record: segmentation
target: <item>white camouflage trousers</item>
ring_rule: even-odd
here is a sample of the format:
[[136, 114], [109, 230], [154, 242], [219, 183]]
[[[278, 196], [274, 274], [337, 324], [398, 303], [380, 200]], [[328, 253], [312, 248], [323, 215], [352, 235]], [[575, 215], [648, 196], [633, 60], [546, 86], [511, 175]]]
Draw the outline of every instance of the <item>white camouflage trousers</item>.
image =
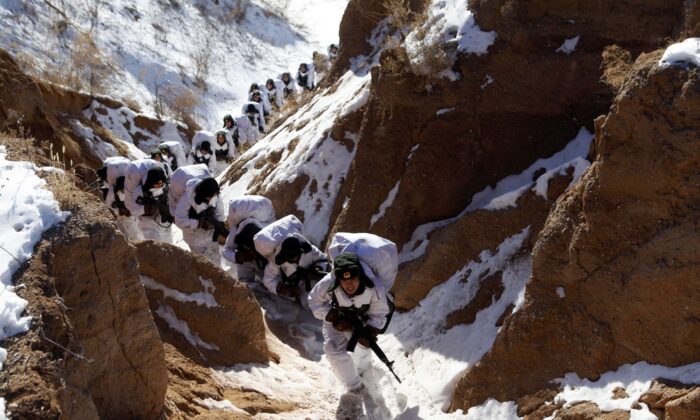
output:
[[183, 229], [183, 238], [190, 248], [191, 252], [202, 255], [209, 259], [214, 265], [220, 266], [221, 262], [220, 245], [216, 242], [212, 241], [214, 230], [206, 230], [197, 228], [199, 229]]
[[116, 224], [119, 229], [124, 235], [128, 241], [138, 241], [144, 239], [137, 219], [133, 217], [118, 216], [116, 220]]
[[139, 216], [139, 220], [138, 222], [144, 239], [164, 242], [173, 244], [172, 232], [170, 227], [163, 227], [155, 220], [153, 216]]
[[330, 364], [335, 375], [348, 391], [357, 388], [362, 384], [362, 380], [360, 376], [370, 366], [372, 350], [358, 343], [354, 352], [350, 353], [345, 349], [352, 334], [350, 331], [342, 332], [335, 329], [331, 323], [324, 321], [323, 328], [324, 345], [323, 346], [325, 354]]

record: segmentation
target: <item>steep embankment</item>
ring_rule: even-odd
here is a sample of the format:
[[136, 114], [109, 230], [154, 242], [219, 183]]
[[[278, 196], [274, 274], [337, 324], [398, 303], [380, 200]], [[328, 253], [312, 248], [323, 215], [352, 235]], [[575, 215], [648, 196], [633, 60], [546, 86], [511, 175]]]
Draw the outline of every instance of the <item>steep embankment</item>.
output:
[[[217, 404], [225, 396], [243, 410], [239, 417], [263, 410], [273, 412], [288, 410], [290, 406], [256, 392], [222, 384], [214, 378], [211, 366], [228, 366], [238, 363], [267, 363], [276, 357], [268, 350], [262, 311], [250, 290], [207, 261], [172, 246], [150, 242], [131, 245], [116, 228], [111, 215], [97, 197], [79, 189], [81, 182], [72, 172], [49, 171], [49, 185], [64, 210], [71, 211], [65, 223], [46, 232], [37, 247], [33, 257], [15, 276], [16, 293], [28, 302], [26, 313], [33, 320], [27, 334], [10, 337], [2, 343], [9, 353], [0, 374], [7, 410], [12, 416], [46, 418], [155, 418], [163, 414], [170, 418], [186, 418], [199, 414], [220, 415], [224, 413]], [[26, 139], [13, 139], [4, 134], [3, 141], [16, 159], [32, 158], [37, 164], [51, 163], [40, 151], [26, 151]]]
[[185, 147], [192, 134], [191, 130], [183, 125], [157, 119], [130, 109], [120, 102], [106, 96], [92, 96], [39, 80], [22, 72], [16, 62], [7, 52], [0, 50], [0, 127], [3, 131], [10, 130], [33, 137], [29, 150], [41, 150], [43, 154], [68, 169], [87, 167], [95, 169], [101, 166], [105, 157], [123, 155], [136, 160], [162, 141], [171, 140], [182, 142]]
[[[463, 236], [431, 241], [434, 229], [454, 230], [455, 217], [480, 208], [473, 205], [476, 194], [485, 194], [507, 176], [526, 172], [538, 159], [548, 157], [563, 149], [585, 127], [592, 132], [594, 118], [608, 110], [614, 94], [610, 79], [617, 75], [604, 73], [601, 65], [606, 45], [617, 44], [628, 53], [608, 49], [606, 54], [634, 57], [641, 51], [656, 48], [679, 28], [683, 5], [681, 1], [615, 5], [614, 19], [603, 6], [590, 8], [575, 2], [474, 2], [475, 16], [457, 6], [413, 4], [415, 23], [401, 22], [403, 33], [396, 32], [396, 13], [389, 13], [378, 0], [364, 4], [362, 11], [351, 1], [340, 26], [343, 49], [333, 69], [340, 79], [322, 91], [270, 136], [268, 142], [255, 148], [234, 165], [227, 178], [235, 183], [227, 194], [258, 193], [272, 197], [278, 214], [298, 214], [312, 240], [321, 244], [337, 231], [369, 231], [390, 238], [402, 247], [402, 267], [395, 290], [399, 307], [410, 309], [476, 253], [492, 248], [524, 225], [541, 226], [551, 202], [538, 210], [500, 217], [507, 220], [500, 232], [491, 232], [492, 224], [475, 223]], [[478, 236], [489, 238], [462, 257], [453, 252], [459, 241]], [[512, 187], [521, 188], [543, 173], [534, 168], [532, 178]], [[441, 266], [440, 275], [420, 268]], [[586, 151], [559, 163], [586, 157]], [[637, 25], [642, 16], [647, 24]], [[341, 106], [351, 99], [353, 106]]]
[[698, 166], [700, 162], [698, 135], [700, 131], [700, 71], [693, 65], [658, 66], [661, 51], [639, 56], [625, 79], [609, 113], [596, 120], [595, 161], [579, 183], [558, 201], [537, 241], [533, 254], [533, 276], [527, 288], [524, 306], [507, 321], [492, 349], [460, 382], [454, 396], [453, 408], [467, 408], [492, 397], [502, 400], [511, 400], [548, 386], [548, 382], [572, 371], [585, 378], [595, 378], [626, 363], [642, 361], [667, 366], [678, 366], [697, 361], [700, 350], [697, 297], [700, 286], [697, 268], [700, 259]]

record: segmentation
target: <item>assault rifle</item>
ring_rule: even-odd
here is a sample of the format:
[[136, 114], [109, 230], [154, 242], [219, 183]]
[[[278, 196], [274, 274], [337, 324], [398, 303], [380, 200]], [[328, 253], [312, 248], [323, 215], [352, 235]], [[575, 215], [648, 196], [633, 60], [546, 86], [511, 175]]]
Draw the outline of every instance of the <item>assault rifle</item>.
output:
[[116, 211], [118, 215], [122, 215], [126, 216], [130, 215], [130, 213], [126, 206], [124, 202], [120, 200], [116, 193], [115, 194], [114, 199], [111, 205], [112, 208]]
[[[226, 236], [225, 237], [229, 235], [229, 230], [225, 228], [225, 223], [216, 219], [215, 214], [215, 207], [209, 207], [205, 210], [199, 213], [197, 213], [191, 206], [188, 213], [189, 218], [206, 222], [204, 226], [211, 226], [214, 230], [212, 237], [212, 242], [218, 242], [218, 237], [221, 235]], [[205, 231], [209, 229], [208, 227], [204, 227]]]
[[307, 268], [298, 267], [296, 271], [291, 276], [286, 276], [282, 271], [282, 282], [290, 285], [297, 286], [301, 280], [304, 282], [304, 286], [307, 292], [310, 292], [312, 287], [310, 283], [319, 281], [329, 273], [325, 271], [315, 264]]
[[339, 307], [335, 298], [334, 297], [331, 310], [337, 310], [339, 319], [344, 319], [348, 321], [353, 328], [353, 332], [346, 348], [347, 351], [352, 352], [354, 351], [359, 338], [365, 338], [369, 343], [372, 350], [377, 356], [387, 367], [399, 383], [401, 383], [400, 379], [394, 371], [393, 366], [394, 362], [389, 360], [377, 343], [375, 334], [373, 334], [356, 313], [349, 308]]
[[166, 185], [162, 194], [156, 197], [150, 196], [141, 196], [136, 199], [136, 203], [143, 206], [150, 206], [155, 208], [160, 215], [162, 223], [168, 223], [172, 224], [174, 221], [174, 217], [170, 213], [168, 202], [168, 190]]

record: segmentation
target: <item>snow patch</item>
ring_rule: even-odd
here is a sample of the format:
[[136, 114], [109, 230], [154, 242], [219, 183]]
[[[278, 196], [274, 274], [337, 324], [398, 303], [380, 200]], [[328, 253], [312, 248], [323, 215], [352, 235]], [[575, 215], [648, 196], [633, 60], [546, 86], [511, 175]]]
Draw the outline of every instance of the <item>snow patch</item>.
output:
[[495, 79], [489, 75], [487, 75], [486, 74], [484, 83], [480, 86], [480, 89], [483, 90], [490, 84], [494, 82]]
[[370, 230], [375, 223], [383, 217], [387, 209], [392, 205], [395, 198], [398, 192], [400, 184], [400, 179], [395, 185], [389, 192], [387, 197], [383, 203], [382, 202], [377, 212], [371, 217], [370, 224]]
[[212, 293], [216, 289], [211, 279], [203, 279], [200, 275], [198, 279], [204, 288], [204, 291], [196, 292], [191, 294], [187, 294], [174, 289], [169, 288], [157, 282], [153, 279], [147, 276], [141, 275], [141, 282], [148, 289], [161, 291], [166, 298], [170, 298], [183, 303], [192, 303], [209, 308], [218, 306], [214, 296]]
[[563, 149], [548, 158], [539, 159], [524, 171], [519, 174], [509, 176], [500, 181], [495, 187], [488, 187], [473, 196], [469, 205], [455, 217], [421, 225], [415, 229], [410, 240], [404, 244], [399, 255], [399, 262], [403, 263], [420, 257], [425, 251], [429, 243], [428, 235], [435, 230], [448, 225], [454, 222], [467, 213], [481, 209], [490, 210], [499, 210], [515, 206], [519, 197], [529, 189], [537, 172], [545, 171], [540, 177], [534, 187], [534, 191], [547, 199], [546, 192], [549, 179], [557, 175], [566, 173], [570, 167], [574, 168], [574, 176], [568, 187], [573, 186], [578, 180], [590, 163], [584, 159], [587, 155], [594, 135], [582, 127], [575, 138]]
[[[601, 411], [610, 411], [618, 409], [627, 411], [631, 410], [632, 406], [641, 396], [649, 390], [654, 379], [661, 378], [681, 382], [685, 384], [700, 384], [700, 362], [677, 367], [670, 367], [649, 364], [645, 362], [640, 362], [633, 364], [626, 364], [613, 371], [605, 372], [596, 382], [580, 378], [574, 373], [568, 373], [564, 377], [552, 381], [561, 385], [565, 389], [556, 396], [554, 401], [564, 403], [565, 408], [582, 401], [589, 401], [597, 404]], [[613, 390], [619, 387], [624, 388], [629, 397], [613, 399]], [[632, 410], [633, 415], [641, 416], [648, 410]]]
[[437, 111], [436, 114], [438, 116], [449, 113], [455, 110], [455, 108], [445, 108]]
[[[14, 293], [17, 287], [13, 285], [12, 278], [17, 269], [32, 257], [34, 245], [39, 242], [44, 231], [64, 221], [70, 213], [61, 211], [51, 192], [45, 188], [46, 182], [35, 173], [45, 168], [38, 168], [30, 162], [10, 161], [6, 160], [6, 148], [0, 145], [0, 298], [0, 341], [17, 334], [28, 331], [31, 321], [31, 316], [22, 316], [28, 302]], [[5, 349], [0, 348], [0, 370], [7, 354]]]
[[566, 294], [565, 293], [565, 289], [562, 287], [557, 287], [556, 290], [557, 295], [561, 298], [565, 298]]
[[676, 43], [671, 45], [665, 50], [663, 55], [658, 64], [660, 66], [666, 66], [678, 63], [691, 63], [700, 68], [700, 38], [689, 38], [679, 43]]
[[[442, 284], [433, 288], [417, 307], [407, 313], [396, 313], [385, 335], [380, 338], [380, 344], [390, 357], [396, 357], [397, 363], [393, 366], [404, 382], [396, 388], [407, 395], [411, 395], [421, 408], [428, 406], [432, 413], [438, 413], [448, 408], [456, 384], [467, 368], [477, 362], [492, 346], [500, 327], [495, 326], [498, 320], [509, 305], [514, 302], [524, 290], [531, 271], [530, 256], [513, 259], [529, 234], [530, 226], [521, 232], [503, 241], [495, 252], [483, 251], [479, 257], [480, 261], [470, 261]], [[474, 297], [479, 289], [481, 276], [499, 271], [503, 272], [502, 282], [505, 288], [500, 298], [478, 313], [473, 324], [459, 325], [444, 331], [448, 315], [466, 306]]]
[[575, 50], [578, 43], [580, 39], [580, 35], [575, 37], [567, 39], [563, 42], [561, 46], [556, 49], [555, 52], [560, 52], [568, 55], [572, 54]]
[[248, 417], [249, 413], [241, 409], [236, 406], [230, 401], [226, 399], [219, 401], [215, 400], [211, 398], [208, 398], [203, 400], [199, 400], [198, 403], [210, 409], [217, 409], [234, 413], [247, 415]]
[[466, 420], [496, 419], [509, 420], [520, 419], [523, 418], [517, 415], [517, 407], [516, 403], [512, 401], [506, 402], [500, 402], [490, 398], [481, 405], [470, 408], [467, 413]]
[[195, 333], [191, 331], [186, 321], [179, 319], [172, 308], [166, 305], [160, 305], [158, 309], [155, 312], [158, 316], [166, 322], [170, 328], [182, 334], [191, 345], [196, 348], [201, 348], [209, 350], [219, 350], [218, 346], [204, 341]]

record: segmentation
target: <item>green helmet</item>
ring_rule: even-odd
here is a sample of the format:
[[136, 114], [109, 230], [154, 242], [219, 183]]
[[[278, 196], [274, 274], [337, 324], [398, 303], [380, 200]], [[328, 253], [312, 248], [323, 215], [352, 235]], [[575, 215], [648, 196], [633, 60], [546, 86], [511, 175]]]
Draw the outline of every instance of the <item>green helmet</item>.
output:
[[166, 151], [164, 152], [169, 152], [170, 150], [168, 145], [164, 143], [163, 143], [159, 145], [158, 148], [161, 152]]

